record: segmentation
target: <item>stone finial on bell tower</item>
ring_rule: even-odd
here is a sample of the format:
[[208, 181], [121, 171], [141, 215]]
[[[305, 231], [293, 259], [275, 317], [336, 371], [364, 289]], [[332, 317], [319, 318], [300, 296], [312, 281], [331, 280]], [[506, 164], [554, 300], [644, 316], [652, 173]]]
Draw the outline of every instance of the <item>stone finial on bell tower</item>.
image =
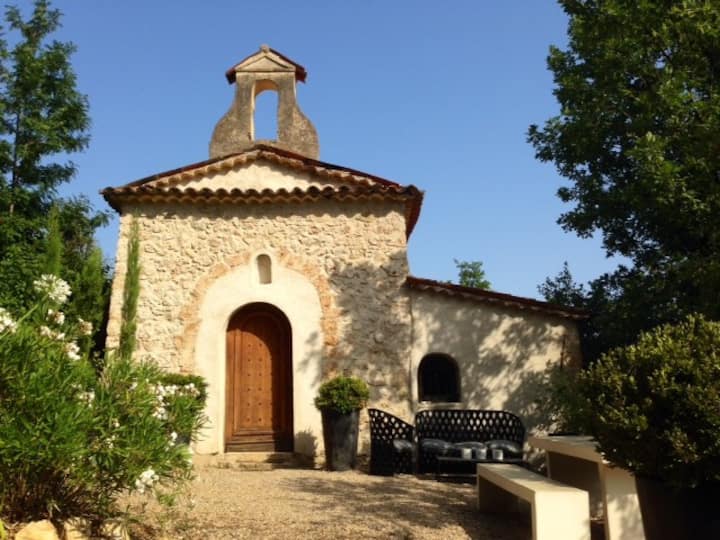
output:
[[[234, 100], [228, 111], [218, 122], [214, 130], [210, 144], [210, 158], [218, 157], [246, 150], [259, 142], [294, 152], [315, 159], [319, 158], [319, 146], [317, 134], [313, 125], [304, 115], [297, 104], [295, 82], [304, 82], [307, 74], [304, 68], [266, 45], [262, 45], [258, 52], [246, 58], [228, 70], [225, 74], [229, 84], [235, 83], [236, 87]], [[254, 122], [255, 98], [264, 91], [274, 91], [278, 93], [277, 125], [277, 141], [255, 140]]]

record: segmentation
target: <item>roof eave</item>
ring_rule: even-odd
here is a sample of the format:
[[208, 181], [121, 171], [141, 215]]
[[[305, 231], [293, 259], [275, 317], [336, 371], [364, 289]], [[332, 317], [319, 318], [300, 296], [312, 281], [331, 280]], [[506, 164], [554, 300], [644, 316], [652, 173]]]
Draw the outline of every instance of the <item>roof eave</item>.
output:
[[425, 292], [430, 292], [490, 304], [501, 305], [526, 311], [537, 312], [577, 321], [590, 319], [591, 313], [585, 310], [550, 303], [528, 298], [516, 296], [504, 293], [469, 287], [422, 278], [408, 276], [405, 283], [406, 287]]

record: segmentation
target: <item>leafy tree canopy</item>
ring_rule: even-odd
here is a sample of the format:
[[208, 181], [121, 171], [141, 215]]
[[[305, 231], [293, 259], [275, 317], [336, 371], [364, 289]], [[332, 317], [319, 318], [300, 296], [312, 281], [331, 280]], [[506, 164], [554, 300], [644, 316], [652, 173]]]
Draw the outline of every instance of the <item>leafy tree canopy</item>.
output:
[[[25, 14], [16, 6], [6, 7], [4, 32], [0, 44], [0, 305], [18, 312], [29, 305], [32, 280], [44, 271], [60, 272], [79, 294], [68, 309], [82, 311], [96, 323], [101, 316], [108, 286], [97, 281], [107, 281], [107, 271], [97, 250], [93, 236], [96, 229], [107, 221], [108, 215], [95, 212], [85, 198], [61, 199], [56, 188], [72, 179], [77, 169], [67, 155], [86, 149], [89, 138], [88, 99], [77, 90], [75, 74], [70, 61], [75, 45], [52, 39], [52, 34], [60, 28], [61, 12], [52, 8], [48, 0], [35, 0], [29, 13]], [[90, 299], [90, 294], [100, 290], [101, 296]]]
[[548, 64], [554, 75], [560, 114], [548, 120], [543, 127], [531, 126], [528, 134], [540, 160], [553, 162], [570, 184], [559, 189], [558, 197], [574, 206], [558, 219], [562, 227], [585, 238], [600, 232], [608, 255], [625, 255], [632, 263], [591, 283], [583, 307], [596, 303], [613, 312], [626, 324], [606, 346], [623, 344], [633, 340], [638, 332], [667, 321], [675, 321], [695, 310], [717, 319], [720, 312], [720, 142], [720, 3], [698, 0], [560, 0], [569, 20], [567, 49], [551, 48]]
[[[89, 122], [87, 98], [77, 91], [75, 74], [70, 63], [70, 57], [75, 49], [73, 44], [52, 40], [48, 37], [60, 27], [60, 11], [51, 8], [48, 0], [35, 0], [33, 11], [26, 21], [16, 6], [7, 7], [5, 15], [7, 26], [15, 39], [10, 49], [6, 41], [0, 41], [0, 97], [2, 104], [0, 111], [0, 171], [4, 188], [10, 191], [7, 203], [12, 211], [12, 204], [46, 202], [58, 185], [71, 179], [76, 170], [72, 162], [59, 162], [59, 154], [81, 151], [87, 147]], [[39, 197], [22, 197], [31, 191]]]
[[601, 230], [607, 254], [622, 254], [638, 264], [652, 264], [667, 257], [680, 257], [717, 252], [720, 240], [720, 97], [720, 3], [701, 0], [610, 0], [592, 1], [564, 0], [560, 1], [570, 18], [568, 50], [552, 47], [548, 62], [557, 86], [555, 93], [561, 107], [561, 114], [549, 120], [542, 129], [532, 125], [528, 136], [541, 160], [555, 162], [560, 173], [571, 181], [572, 186], [559, 189], [560, 199], [576, 206], [561, 216], [559, 223], [585, 237]]
[[485, 272], [480, 261], [465, 261], [454, 259], [454, 262], [458, 271], [458, 276], [459, 284], [463, 286], [484, 289], [488, 289], [492, 286], [486, 277]]

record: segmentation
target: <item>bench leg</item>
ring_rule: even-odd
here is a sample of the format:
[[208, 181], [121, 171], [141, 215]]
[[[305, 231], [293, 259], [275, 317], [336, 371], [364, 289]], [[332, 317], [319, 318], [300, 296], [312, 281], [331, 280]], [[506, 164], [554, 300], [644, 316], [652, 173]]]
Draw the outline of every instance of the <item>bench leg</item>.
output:
[[630, 538], [638, 540], [644, 540], [645, 537], [637, 495], [634, 476], [623, 469], [600, 464], [600, 471], [603, 487], [605, 515], [605, 526], [606, 540], [621, 540], [625, 538]]
[[542, 493], [536, 493], [532, 504], [532, 518], [533, 540], [590, 540], [589, 498], [587, 493]]
[[500, 488], [491, 482], [488, 481], [479, 475], [477, 475], [478, 510], [482, 512], [497, 513], [502, 513], [510, 511], [517, 510], [517, 497]]

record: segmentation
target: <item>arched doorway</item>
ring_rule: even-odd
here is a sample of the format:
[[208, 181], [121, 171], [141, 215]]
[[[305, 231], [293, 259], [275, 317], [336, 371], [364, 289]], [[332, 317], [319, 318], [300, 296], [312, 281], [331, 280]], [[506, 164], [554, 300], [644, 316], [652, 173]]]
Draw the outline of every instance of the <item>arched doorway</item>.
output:
[[293, 403], [292, 380], [291, 329], [287, 318], [280, 310], [269, 304], [253, 303], [243, 307], [232, 316], [228, 324], [226, 336], [226, 384], [225, 451], [293, 451]]

